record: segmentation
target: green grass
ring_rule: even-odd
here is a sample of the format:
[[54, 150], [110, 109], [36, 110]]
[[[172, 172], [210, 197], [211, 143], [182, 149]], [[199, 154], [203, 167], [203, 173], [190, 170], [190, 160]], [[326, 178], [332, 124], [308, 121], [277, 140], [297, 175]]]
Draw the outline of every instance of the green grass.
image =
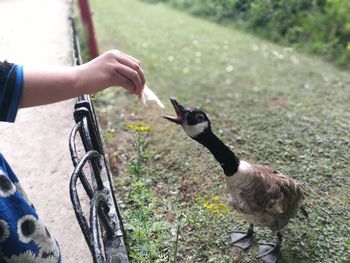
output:
[[[100, 49], [118, 48], [140, 59], [149, 84], [166, 104], [166, 113], [174, 113], [167, 98], [175, 97], [186, 106], [202, 108], [208, 113], [214, 130], [223, 141], [231, 146], [242, 159], [269, 165], [288, 174], [303, 184], [311, 192], [306, 204], [310, 216], [309, 220], [295, 219], [291, 221], [285, 235], [285, 240], [280, 262], [331, 262], [349, 262], [350, 258], [350, 150], [350, 75], [315, 57], [307, 57], [289, 49], [272, 44], [248, 34], [191, 17], [162, 5], [150, 5], [134, 0], [91, 0]], [[208, 152], [185, 135], [181, 128], [160, 118], [162, 111], [150, 106], [142, 107], [135, 98], [118, 89], [111, 89], [97, 99], [97, 107], [112, 168], [115, 172], [116, 190], [126, 219], [133, 262], [173, 262], [175, 244], [177, 244], [177, 262], [256, 262], [257, 245], [246, 253], [228, 245], [227, 231], [238, 228], [246, 229], [247, 225], [235, 211], [219, 217], [195, 198], [211, 200], [214, 195], [224, 199], [224, 187], [223, 174], [219, 166]], [[134, 137], [126, 125], [140, 120], [152, 128], [143, 144], [147, 152], [142, 171], [142, 178], [137, 178], [128, 168], [131, 160], [135, 160], [137, 153], [133, 147]], [[147, 199], [148, 210], [133, 209], [134, 191], [138, 181], [142, 183], [141, 200]], [[262, 239], [274, 240], [266, 229], [258, 229], [255, 241]], [[140, 224], [145, 224], [146, 233], [139, 230], [135, 236], [135, 219], [142, 214]], [[177, 243], [176, 230], [179, 224], [180, 230]], [[151, 242], [143, 242], [144, 237]]]

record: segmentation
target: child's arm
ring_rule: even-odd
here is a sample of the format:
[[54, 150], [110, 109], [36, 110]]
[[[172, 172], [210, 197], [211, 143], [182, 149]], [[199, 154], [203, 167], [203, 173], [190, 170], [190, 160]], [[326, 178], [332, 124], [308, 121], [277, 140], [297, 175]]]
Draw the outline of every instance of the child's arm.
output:
[[61, 101], [81, 95], [94, 93], [102, 90], [108, 87], [115, 86], [123, 87], [131, 93], [141, 95], [145, 82], [144, 75], [139, 62], [135, 59], [119, 51], [115, 50], [106, 52], [93, 60], [80, 66], [64, 68], [57, 70], [27, 70], [24, 66], [24, 84], [23, 93], [20, 107], [27, 107], [41, 105]]

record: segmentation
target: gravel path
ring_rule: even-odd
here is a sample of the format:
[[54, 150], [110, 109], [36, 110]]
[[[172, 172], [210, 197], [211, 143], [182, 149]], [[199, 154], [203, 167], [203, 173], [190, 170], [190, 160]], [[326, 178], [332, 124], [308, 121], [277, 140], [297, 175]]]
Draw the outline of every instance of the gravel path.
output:
[[[74, 102], [73, 100], [51, 105], [27, 109], [20, 109], [15, 124], [0, 123], [0, 149], [14, 169], [43, 221], [54, 236], [59, 241], [64, 262], [92, 262], [91, 257], [75, 217], [69, 197], [69, 178], [73, 169], [69, 154], [68, 143], [68, 137], [73, 124], [72, 112]], [[68, 2], [60, 0], [0, 0], [0, 23], [1, 27], [0, 42], [0, 59], [25, 65], [38, 66], [50, 66], [71, 65], [70, 31], [68, 17]]]

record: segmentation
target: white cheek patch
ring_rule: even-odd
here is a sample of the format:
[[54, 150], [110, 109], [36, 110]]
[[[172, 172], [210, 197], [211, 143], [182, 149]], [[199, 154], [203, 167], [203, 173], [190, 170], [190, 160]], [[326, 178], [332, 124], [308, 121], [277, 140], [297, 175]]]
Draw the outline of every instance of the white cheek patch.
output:
[[184, 124], [183, 127], [188, 136], [193, 137], [195, 137], [204, 132], [204, 130], [208, 128], [208, 122], [203, 122], [195, 125], [192, 125]]

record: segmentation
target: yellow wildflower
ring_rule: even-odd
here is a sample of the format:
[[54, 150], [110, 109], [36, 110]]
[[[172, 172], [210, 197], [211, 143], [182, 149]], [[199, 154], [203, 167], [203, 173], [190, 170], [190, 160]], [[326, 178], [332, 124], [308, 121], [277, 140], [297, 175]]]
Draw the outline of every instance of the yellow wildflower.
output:
[[214, 205], [207, 202], [205, 202], [204, 205], [204, 207], [208, 209], [209, 210], [211, 210], [213, 206]]
[[145, 125], [141, 122], [139, 122], [135, 124], [129, 124], [127, 125], [128, 129], [129, 129], [139, 132], [148, 132], [150, 131], [150, 127], [149, 127]]
[[213, 196], [212, 199], [213, 202], [218, 202], [220, 200], [219, 196]]

